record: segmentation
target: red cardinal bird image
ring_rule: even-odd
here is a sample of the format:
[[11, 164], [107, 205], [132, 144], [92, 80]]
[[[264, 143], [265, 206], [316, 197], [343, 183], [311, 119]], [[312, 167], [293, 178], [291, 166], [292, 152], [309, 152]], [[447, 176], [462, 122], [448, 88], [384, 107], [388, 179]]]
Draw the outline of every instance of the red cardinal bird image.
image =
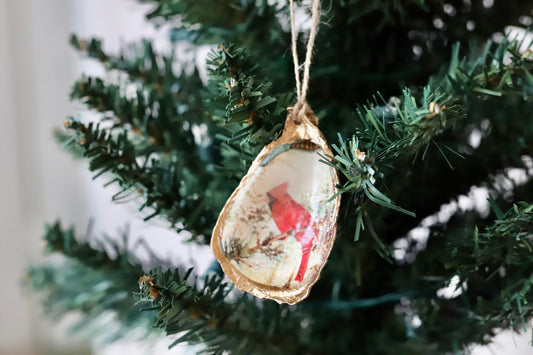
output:
[[315, 226], [314, 220], [310, 213], [290, 196], [287, 191], [288, 186], [288, 182], [284, 182], [268, 191], [266, 195], [270, 198], [269, 205], [274, 221], [281, 233], [294, 236], [297, 241], [301, 243], [302, 253], [302, 259], [296, 276], [294, 281], [301, 282], [307, 269], [308, 262], [314, 237], [318, 238], [318, 232]]

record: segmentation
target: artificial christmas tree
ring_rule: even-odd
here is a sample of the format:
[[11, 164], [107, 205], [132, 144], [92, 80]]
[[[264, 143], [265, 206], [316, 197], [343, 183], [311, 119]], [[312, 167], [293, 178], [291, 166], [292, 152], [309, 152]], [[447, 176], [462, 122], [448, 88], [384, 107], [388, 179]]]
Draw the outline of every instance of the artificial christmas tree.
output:
[[[333, 251], [307, 299], [295, 306], [281, 305], [234, 290], [216, 267], [205, 278], [183, 263], [182, 269], [164, 271], [165, 264], [146, 272], [128, 250], [115, 247], [117, 258], [76, 239], [72, 230], [53, 223], [46, 231], [48, 249], [66, 254], [70, 267], [49, 265], [32, 267], [29, 272], [33, 286], [45, 295], [48, 306], [58, 313], [79, 309], [89, 318], [111, 309], [124, 326], [113, 335], [122, 336], [134, 327], [148, 330], [150, 321], [169, 334], [181, 333], [176, 342], [202, 343], [211, 353], [310, 353], [409, 354], [446, 353], [489, 342], [497, 331], [508, 328], [527, 331], [532, 314], [533, 252], [531, 233], [533, 214], [531, 178], [533, 61], [528, 40], [501, 36], [506, 26], [530, 24], [533, 6], [524, 1], [345, 0], [323, 3], [322, 20], [316, 39], [307, 100], [332, 151], [324, 150], [320, 164], [339, 173], [341, 202]], [[209, 80], [205, 83], [192, 63], [175, 55], [156, 54], [148, 41], [133, 45], [117, 56], [104, 51], [99, 40], [72, 38], [73, 47], [100, 62], [121, 79], [84, 77], [74, 84], [71, 96], [101, 114], [99, 123], [69, 118], [61, 137], [73, 151], [89, 159], [91, 170], [121, 188], [114, 199], [133, 193], [139, 194], [144, 219], [164, 218], [174, 230], [191, 232], [190, 243], [208, 244], [221, 209], [263, 147], [282, 136], [287, 109], [301, 98], [295, 95], [288, 2], [259, 0], [157, 0], [147, 17], [156, 24], [171, 23], [171, 41], [213, 46], [207, 61]], [[486, 187], [492, 212], [457, 208], [445, 216], [439, 213], [441, 206], [460, 200], [473, 187]], [[274, 213], [276, 201], [288, 200], [282, 181], [264, 191]], [[511, 168], [525, 169], [525, 182], [508, 184]], [[308, 238], [295, 233], [293, 248], [303, 256]], [[290, 230], [279, 213], [272, 225], [284, 234]], [[458, 290], [450, 297], [441, 292], [454, 279]], [[306, 2], [296, 2], [301, 19], [307, 18]], [[305, 53], [305, 37], [297, 45], [300, 55]], [[312, 231], [314, 223], [308, 222], [303, 229]]]

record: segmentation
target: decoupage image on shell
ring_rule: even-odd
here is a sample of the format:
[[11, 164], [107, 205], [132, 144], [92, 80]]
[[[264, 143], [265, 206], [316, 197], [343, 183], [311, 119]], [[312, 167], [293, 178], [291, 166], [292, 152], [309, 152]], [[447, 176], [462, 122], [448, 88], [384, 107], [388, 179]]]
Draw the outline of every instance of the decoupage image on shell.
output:
[[330, 252], [335, 235], [337, 200], [328, 201], [336, 192], [336, 172], [329, 166], [321, 162], [319, 153], [325, 153], [321, 146], [309, 140], [297, 140], [291, 143], [286, 143], [275, 141], [275, 146], [265, 148], [265, 153], [259, 155], [257, 166], [251, 169], [229, 200], [221, 215], [222, 223], [218, 223], [212, 241], [214, 251], [228, 277], [241, 289], [260, 297], [273, 299], [279, 302], [296, 303], [307, 296], [309, 287], [316, 282]]

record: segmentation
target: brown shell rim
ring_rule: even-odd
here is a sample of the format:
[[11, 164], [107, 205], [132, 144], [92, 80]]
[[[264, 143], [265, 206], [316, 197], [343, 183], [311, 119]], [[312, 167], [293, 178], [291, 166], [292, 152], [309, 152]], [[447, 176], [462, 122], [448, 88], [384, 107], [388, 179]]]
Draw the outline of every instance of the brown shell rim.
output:
[[[325, 139], [320, 131], [312, 122], [318, 122], [313, 113], [309, 110], [304, 117], [296, 118], [291, 107], [289, 111], [284, 130], [280, 138], [264, 147], [254, 161], [248, 171], [227, 201], [219, 216], [211, 237], [211, 248], [216, 258], [219, 262], [224, 272], [237, 288], [243, 291], [248, 292], [259, 298], [272, 299], [279, 303], [287, 303], [292, 305], [300, 302], [308, 296], [311, 288], [318, 280], [326, 261], [315, 271], [313, 278], [301, 283], [300, 287], [285, 288], [261, 284], [249, 279], [232, 265], [230, 260], [226, 258], [220, 246], [218, 236], [222, 227], [222, 223], [226, 218], [233, 203], [233, 199], [248, 182], [254, 172], [260, 165], [264, 158], [268, 156], [276, 146], [293, 142], [300, 139], [309, 139], [320, 146], [325, 154], [333, 155]], [[331, 231], [333, 235], [325, 255], [329, 257], [336, 237], [336, 221]], [[336, 220], [340, 205], [340, 195], [335, 198], [333, 215]], [[335, 185], [339, 183], [338, 174], [335, 169], [331, 167]]]

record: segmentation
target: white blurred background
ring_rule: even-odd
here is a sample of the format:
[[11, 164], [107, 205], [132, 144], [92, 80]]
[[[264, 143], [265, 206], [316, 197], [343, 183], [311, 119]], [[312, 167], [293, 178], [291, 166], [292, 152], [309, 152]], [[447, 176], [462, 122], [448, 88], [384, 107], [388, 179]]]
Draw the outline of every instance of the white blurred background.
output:
[[[117, 50], [120, 44], [144, 38], [156, 39], [156, 47], [165, 51], [165, 29], [156, 29], [144, 21], [144, 15], [151, 5], [141, 5], [132, 0], [0, 0], [0, 184], [2, 196], [0, 206], [0, 270], [4, 271], [3, 280], [4, 289], [0, 296], [0, 355], [53, 354], [136, 354], [195, 353], [194, 349], [178, 348], [170, 352], [165, 348], [171, 341], [165, 338], [151, 350], [140, 344], [125, 341], [106, 347], [89, 343], [67, 333], [68, 320], [55, 325], [44, 318], [40, 306], [28, 293], [20, 290], [20, 280], [28, 264], [42, 260], [42, 246], [41, 237], [44, 224], [60, 217], [64, 225], [74, 224], [79, 231], [84, 231], [90, 218], [96, 221], [94, 232], [117, 232], [129, 222], [133, 237], [150, 236], [150, 243], [159, 254], [172, 260], [176, 258], [180, 238], [173, 232], [158, 226], [147, 227], [135, 213], [135, 205], [113, 205], [109, 202], [112, 191], [102, 189], [103, 180], [92, 181], [85, 164], [75, 160], [59, 148], [52, 136], [52, 129], [60, 126], [67, 116], [80, 111], [81, 106], [70, 103], [68, 97], [70, 86], [81, 72], [98, 73], [100, 68], [92, 63], [81, 59], [68, 45], [69, 34], [75, 33], [82, 37], [97, 36], [105, 39], [105, 49]], [[530, 332], [521, 336], [503, 332], [491, 346], [475, 348], [473, 354], [533, 354]], [[195, 262], [202, 261], [201, 268], [213, 257], [203, 248], [191, 246], [180, 258]]]

